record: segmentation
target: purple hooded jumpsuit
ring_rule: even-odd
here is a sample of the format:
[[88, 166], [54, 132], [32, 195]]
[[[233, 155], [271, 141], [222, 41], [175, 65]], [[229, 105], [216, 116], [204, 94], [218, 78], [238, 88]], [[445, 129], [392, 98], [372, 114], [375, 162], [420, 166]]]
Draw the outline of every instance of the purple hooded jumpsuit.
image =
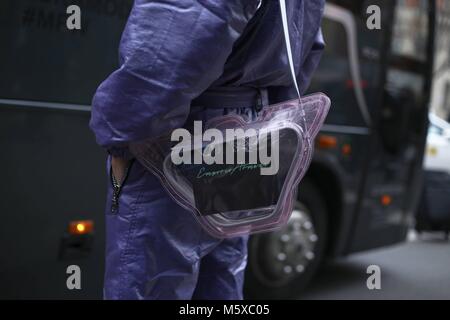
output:
[[[190, 119], [203, 120], [232, 112], [255, 116], [263, 106], [296, 97], [286, 54], [279, 4], [276, 0], [238, 0], [136, 0], [120, 43], [120, 68], [111, 74], [99, 87], [94, 97], [90, 126], [96, 136], [97, 142], [113, 155], [132, 158], [126, 146], [130, 142], [155, 137], [181, 127]], [[213, 238], [202, 230], [191, 214], [177, 205], [164, 190], [158, 179], [134, 160], [120, 188], [120, 193], [113, 196], [113, 185], [109, 183], [106, 210], [106, 262], [104, 293], [105, 299], [242, 299], [243, 280], [247, 257], [247, 236], [223, 240]], [[324, 0], [287, 0], [287, 8], [291, 42], [297, 79], [302, 91], [306, 89], [311, 76], [317, 65], [324, 47], [320, 29]], [[110, 157], [107, 166], [110, 175]]]

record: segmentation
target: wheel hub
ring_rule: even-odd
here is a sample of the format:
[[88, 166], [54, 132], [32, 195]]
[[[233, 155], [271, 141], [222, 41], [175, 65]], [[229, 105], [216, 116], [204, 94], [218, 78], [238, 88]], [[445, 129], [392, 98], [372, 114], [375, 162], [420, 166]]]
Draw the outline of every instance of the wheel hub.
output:
[[264, 271], [261, 280], [270, 285], [281, 285], [293, 278], [304, 272], [310, 262], [314, 260], [315, 256], [314, 252], [316, 243], [318, 240], [310, 213], [305, 206], [297, 202], [287, 225], [281, 229], [268, 235], [266, 253], [264, 260], [266, 261]]

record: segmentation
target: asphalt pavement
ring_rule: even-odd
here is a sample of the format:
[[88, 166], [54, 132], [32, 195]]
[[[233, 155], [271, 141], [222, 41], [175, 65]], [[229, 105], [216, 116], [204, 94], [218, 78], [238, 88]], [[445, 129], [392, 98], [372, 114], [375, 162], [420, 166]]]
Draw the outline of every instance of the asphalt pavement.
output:
[[[395, 246], [352, 255], [348, 257], [327, 263], [318, 274], [313, 282], [299, 299], [450, 299], [450, 242], [444, 239], [443, 234], [427, 234], [419, 236], [411, 232], [408, 242]], [[366, 283], [369, 276], [366, 271], [369, 265], [376, 265], [380, 267], [380, 280], [381, 288], [369, 290]]]

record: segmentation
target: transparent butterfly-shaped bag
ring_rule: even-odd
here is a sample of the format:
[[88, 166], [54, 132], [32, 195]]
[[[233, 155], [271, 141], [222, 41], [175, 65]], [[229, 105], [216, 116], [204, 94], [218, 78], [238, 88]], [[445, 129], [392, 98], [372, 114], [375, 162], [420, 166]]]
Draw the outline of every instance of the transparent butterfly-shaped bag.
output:
[[215, 237], [222, 238], [273, 230], [286, 224], [291, 214], [298, 186], [311, 161], [313, 149], [312, 142], [324, 121], [330, 106], [330, 100], [326, 95], [319, 93], [301, 97], [296, 81], [291, 52], [287, 24], [285, 0], [279, 0], [288, 58], [294, 84], [299, 98], [267, 106], [254, 118], [233, 114], [213, 118], [205, 123], [195, 121], [189, 129], [181, 128], [173, 132], [168, 136], [131, 144], [129, 149], [142, 164], [159, 178], [165, 188], [177, 203], [192, 213], [204, 229]]

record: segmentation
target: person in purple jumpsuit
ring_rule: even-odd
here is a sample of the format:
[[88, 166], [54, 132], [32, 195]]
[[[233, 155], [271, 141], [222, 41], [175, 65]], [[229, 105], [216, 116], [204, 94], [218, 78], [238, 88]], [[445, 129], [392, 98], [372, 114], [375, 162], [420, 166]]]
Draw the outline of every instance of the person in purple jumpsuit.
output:
[[[108, 187], [106, 211], [106, 266], [104, 282], [104, 299], [242, 299], [244, 275], [247, 259], [247, 236], [224, 239], [215, 239], [201, 229], [192, 214], [177, 205], [163, 188], [158, 179], [134, 159], [128, 149], [129, 143], [159, 136], [181, 127], [190, 119], [203, 120], [230, 113], [243, 113], [254, 118], [265, 105], [291, 99], [297, 96], [290, 73], [284, 40], [279, 4], [278, 0], [135, 0], [120, 45], [120, 68], [113, 72], [99, 87], [95, 93], [90, 124], [99, 145], [108, 151], [107, 169], [111, 182]], [[287, 0], [287, 11], [295, 69], [300, 89], [304, 92], [317, 65], [324, 47], [320, 26], [324, 8], [324, 0]]]

